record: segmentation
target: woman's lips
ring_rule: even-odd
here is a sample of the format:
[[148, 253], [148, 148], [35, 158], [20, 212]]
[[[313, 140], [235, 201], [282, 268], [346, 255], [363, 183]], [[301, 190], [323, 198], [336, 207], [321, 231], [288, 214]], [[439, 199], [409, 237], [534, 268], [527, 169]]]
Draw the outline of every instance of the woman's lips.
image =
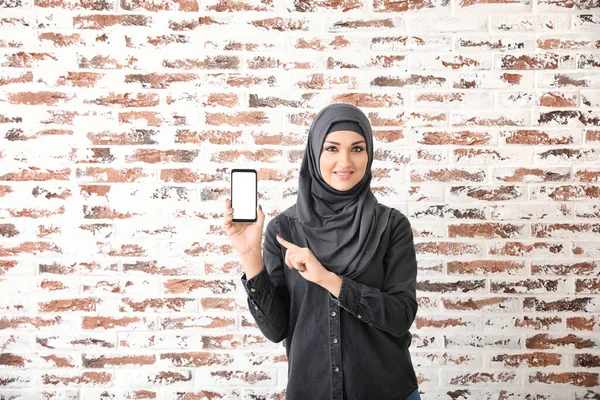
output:
[[350, 178], [353, 173], [354, 172], [352, 172], [348, 174], [340, 175], [342, 174], [336, 173], [334, 172], [335, 175], [340, 179], [345, 180]]

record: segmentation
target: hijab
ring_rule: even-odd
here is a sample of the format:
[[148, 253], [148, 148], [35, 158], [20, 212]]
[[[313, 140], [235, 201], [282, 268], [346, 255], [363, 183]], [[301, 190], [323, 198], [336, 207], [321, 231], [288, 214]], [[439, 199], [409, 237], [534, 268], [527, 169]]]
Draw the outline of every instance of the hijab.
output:
[[[361, 274], [368, 266], [377, 249], [391, 214], [391, 208], [380, 206], [370, 188], [373, 147], [372, 128], [367, 117], [359, 108], [347, 103], [334, 103], [325, 107], [317, 114], [310, 127], [305, 151], [301, 164], [299, 178], [298, 196], [296, 205], [297, 229], [305, 237], [308, 247], [325, 268], [339, 275], [353, 278]], [[320, 154], [327, 133], [337, 130], [353, 130], [364, 136], [368, 155], [368, 163], [363, 177], [354, 187], [345, 191], [340, 191], [332, 187], [323, 179], [320, 169]]]

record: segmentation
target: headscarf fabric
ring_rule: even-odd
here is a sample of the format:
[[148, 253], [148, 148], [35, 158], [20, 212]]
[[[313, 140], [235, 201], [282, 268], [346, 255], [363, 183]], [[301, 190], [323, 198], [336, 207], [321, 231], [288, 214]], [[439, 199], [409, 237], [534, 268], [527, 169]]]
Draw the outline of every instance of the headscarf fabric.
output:
[[[380, 205], [371, 190], [370, 183], [372, 178], [371, 167], [373, 160], [373, 141], [371, 124], [365, 114], [356, 106], [346, 103], [335, 103], [327, 106], [317, 113], [310, 127], [305, 151], [301, 164], [299, 176], [298, 196], [296, 206], [297, 228], [305, 238], [310, 250], [325, 268], [339, 275], [353, 278], [361, 274], [368, 266], [379, 245], [381, 237], [389, 221], [391, 209]], [[359, 126], [365, 139], [368, 156], [368, 162], [365, 173], [360, 182], [347, 191], [339, 191], [328, 184], [322, 177], [319, 160], [325, 138], [328, 133], [337, 130], [355, 130], [351, 126]], [[348, 121], [355, 123], [344, 123]]]

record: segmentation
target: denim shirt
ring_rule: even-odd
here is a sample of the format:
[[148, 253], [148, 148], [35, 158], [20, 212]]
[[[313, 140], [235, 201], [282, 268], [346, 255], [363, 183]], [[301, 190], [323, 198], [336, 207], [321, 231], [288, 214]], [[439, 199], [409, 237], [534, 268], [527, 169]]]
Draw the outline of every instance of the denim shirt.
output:
[[[392, 209], [390, 221], [370, 265], [358, 276], [353, 279], [342, 276], [341, 290], [337, 298], [324, 288], [303, 278], [297, 269], [290, 269], [284, 264], [285, 250], [274, 237], [278, 234], [288, 240], [288, 235], [281, 235], [284, 214], [277, 215], [267, 224], [263, 247], [264, 269], [248, 281], [244, 272], [241, 279], [248, 296], [249, 310], [266, 339], [276, 343], [285, 340], [286, 353], [288, 360], [288, 380], [286, 390], [286, 400], [361, 400], [375, 398], [379, 400], [404, 400], [419, 386], [409, 352], [412, 337], [409, 330], [417, 314], [416, 287], [417, 262], [410, 221], [399, 210]], [[292, 242], [301, 247], [309, 247], [295, 228], [295, 218], [289, 218]]]

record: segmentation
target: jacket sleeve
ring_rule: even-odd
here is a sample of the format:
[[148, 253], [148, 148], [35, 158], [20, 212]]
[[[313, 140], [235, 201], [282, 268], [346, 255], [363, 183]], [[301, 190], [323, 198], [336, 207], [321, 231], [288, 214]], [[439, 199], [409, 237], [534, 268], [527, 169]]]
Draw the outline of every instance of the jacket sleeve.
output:
[[275, 343], [281, 342], [288, 334], [288, 327], [290, 300], [287, 288], [284, 269], [284, 261], [282, 256], [281, 247], [276, 240], [277, 228], [277, 221], [274, 217], [267, 225], [263, 247], [263, 256], [264, 266], [260, 273], [248, 280], [245, 273], [240, 277], [246, 291], [249, 309], [259, 328], [266, 338]]
[[393, 225], [389, 245], [383, 260], [385, 271], [382, 290], [359, 283], [346, 277], [342, 277], [341, 289], [337, 299], [330, 294], [331, 299], [337, 300], [338, 304], [359, 319], [374, 327], [385, 331], [396, 337], [400, 337], [406, 334], [414, 321], [418, 307], [416, 299], [416, 285], [417, 267], [416, 254], [410, 222], [404, 214], [399, 212], [393, 219]]

